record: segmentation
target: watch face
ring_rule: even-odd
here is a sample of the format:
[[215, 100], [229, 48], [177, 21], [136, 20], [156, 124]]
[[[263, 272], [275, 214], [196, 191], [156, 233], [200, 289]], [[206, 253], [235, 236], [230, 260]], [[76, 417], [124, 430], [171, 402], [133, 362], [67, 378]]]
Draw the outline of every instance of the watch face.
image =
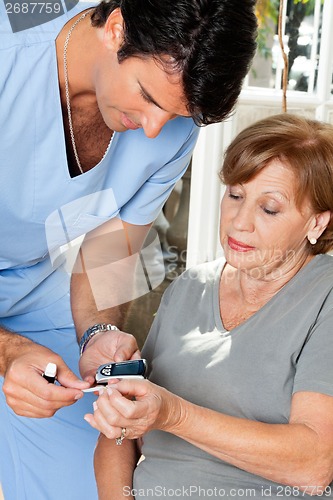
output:
[[144, 377], [146, 372], [147, 364], [145, 360], [141, 359], [139, 360], [133, 360], [115, 363], [111, 363], [100, 366], [96, 374], [96, 381], [100, 383], [110, 378], [120, 378], [124, 377], [129, 378], [132, 376], [135, 377], [139, 376]]

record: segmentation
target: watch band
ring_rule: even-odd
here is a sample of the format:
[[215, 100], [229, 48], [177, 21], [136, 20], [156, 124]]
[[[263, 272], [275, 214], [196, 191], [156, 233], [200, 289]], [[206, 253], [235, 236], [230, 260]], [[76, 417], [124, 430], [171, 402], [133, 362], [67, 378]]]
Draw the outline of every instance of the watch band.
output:
[[97, 333], [101, 333], [109, 331], [113, 331], [120, 330], [114, 325], [108, 324], [102, 323], [104, 324], [96, 324], [86, 330], [81, 339], [79, 343], [80, 357], [83, 353], [88, 343]]

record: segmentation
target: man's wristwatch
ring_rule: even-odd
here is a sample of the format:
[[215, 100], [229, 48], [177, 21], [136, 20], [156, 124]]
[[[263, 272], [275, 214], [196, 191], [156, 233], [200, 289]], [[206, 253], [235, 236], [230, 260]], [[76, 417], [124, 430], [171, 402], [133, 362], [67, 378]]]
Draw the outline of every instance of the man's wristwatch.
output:
[[104, 324], [96, 324], [86, 330], [81, 339], [79, 343], [80, 357], [83, 353], [89, 341], [98, 333], [118, 330], [118, 328], [114, 325], [108, 324], [102, 323]]

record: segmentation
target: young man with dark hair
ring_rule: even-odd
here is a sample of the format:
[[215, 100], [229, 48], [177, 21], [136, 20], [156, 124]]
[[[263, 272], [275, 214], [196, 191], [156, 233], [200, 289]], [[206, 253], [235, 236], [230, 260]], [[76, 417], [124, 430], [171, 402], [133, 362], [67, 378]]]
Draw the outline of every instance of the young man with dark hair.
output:
[[[122, 287], [130, 282], [133, 255], [139, 251], [141, 243], [176, 182], [187, 168], [198, 134], [197, 124], [207, 124], [223, 120], [233, 108], [255, 49], [256, 24], [253, 0], [168, 1], [160, 0], [112, 0], [96, 6], [81, 2], [65, 14], [41, 25], [13, 32], [0, 2], [0, 82], [1, 108], [0, 185], [3, 193], [0, 199], [2, 243], [0, 253], [0, 379], [3, 390], [0, 395], [0, 478], [6, 499], [95, 499], [97, 495], [92, 464], [93, 451], [97, 435], [83, 420], [83, 415], [89, 411], [94, 397], [81, 391], [91, 385], [96, 367], [105, 362], [139, 357], [135, 338], [122, 331], [123, 303], [132, 299]], [[49, 362], [56, 364], [58, 384], [50, 384], [41, 375]], [[68, 262], [68, 249], [80, 248], [74, 272]], [[81, 347], [80, 372], [85, 381], [79, 379], [77, 338]], [[76, 241], [87, 234], [81, 246]]]
[[242, 2], [206, 1], [192, 1], [166, 2], [162, 0], [153, 2], [112, 0], [101, 2], [92, 15], [92, 25], [98, 27], [105, 26], [110, 13], [119, 7], [124, 21], [124, 41], [118, 52], [118, 61], [121, 62], [130, 57], [155, 58], [167, 73], [179, 73], [181, 77], [188, 111], [197, 123], [206, 125], [220, 121], [230, 113], [240, 92], [243, 79], [249, 69], [249, 64], [256, 47], [254, 37], [256, 23], [253, 13], [253, 1], [247, 0]]

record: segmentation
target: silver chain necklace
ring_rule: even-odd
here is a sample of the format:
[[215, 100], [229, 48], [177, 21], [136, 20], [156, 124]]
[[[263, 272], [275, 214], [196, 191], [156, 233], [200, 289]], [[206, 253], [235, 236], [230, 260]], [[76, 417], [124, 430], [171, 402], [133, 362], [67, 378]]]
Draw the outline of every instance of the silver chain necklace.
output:
[[[67, 58], [67, 54], [68, 44], [72, 33], [77, 24], [86, 17], [86, 15], [90, 13], [90, 10], [84, 12], [74, 23], [71, 27], [67, 35], [64, 45], [63, 57], [64, 63], [64, 69], [65, 91], [66, 103], [67, 107], [68, 119], [71, 141], [75, 158], [79, 169], [81, 174], [85, 173], [84, 172], [78, 155], [73, 128], [71, 109], [69, 89], [68, 70]], [[111, 142], [113, 134], [112, 133], [111, 139], [103, 156], [101, 161], [105, 158]]]

